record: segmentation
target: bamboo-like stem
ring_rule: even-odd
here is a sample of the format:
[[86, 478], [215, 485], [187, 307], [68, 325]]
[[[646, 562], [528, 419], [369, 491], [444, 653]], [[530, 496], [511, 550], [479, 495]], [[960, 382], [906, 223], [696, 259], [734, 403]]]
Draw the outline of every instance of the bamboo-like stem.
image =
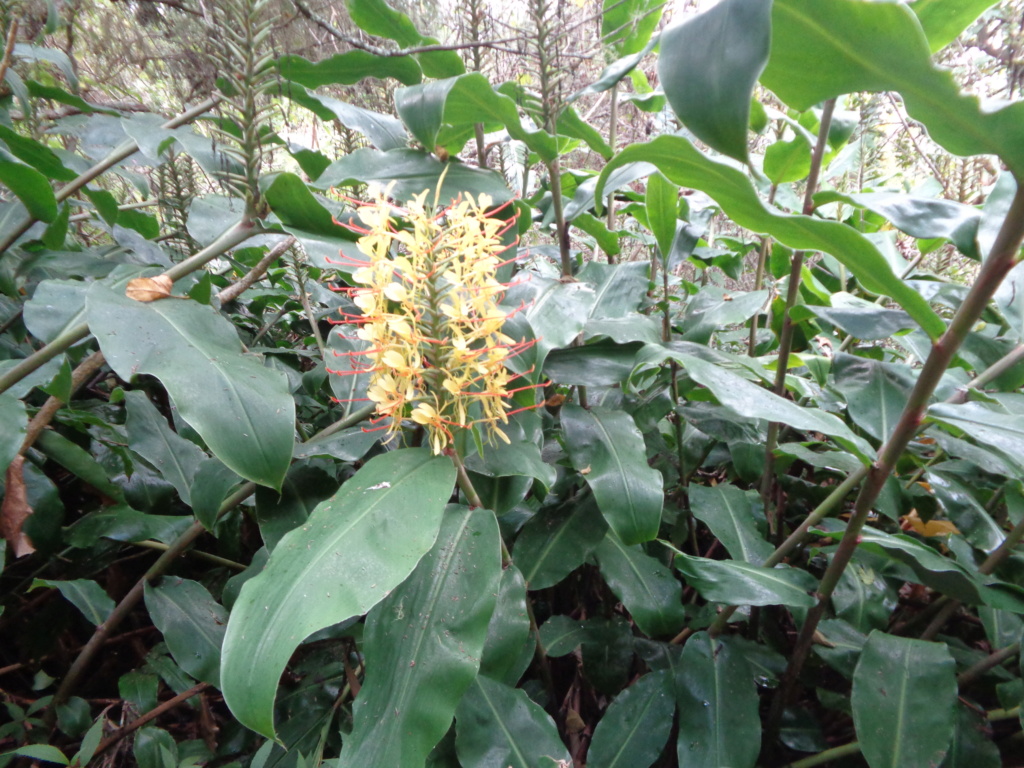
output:
[[[138, 144], [132, 139], [118, 146], [106, 157], [56, 192], [55, 197], [58, 203], [63, 202], [100, 175], [138, 151]], [[207, 112], [219, 103], [219, 97], [213, 97], [161, 125], [162, 129], [172, 129], [188, 123]], [[0, 254], [5, 251], [36, 223], [37, 219], [28, 214], [21, 223], [15, 226], [7, 236], [0, 241]]]
[[233, 301], [254, 284], [263, 277], [272, 264], [297, 242], [293, 236], [289, 236], [273, 246], [253, 268], [241, 278], [225, 288], [216, 295], [221, 304]]
[[[610, 114], [609, 121], [608, 142], [614, 154], [616, 148], [618, 133], [619, 101], [619, 86], [616, 82], [610, 89]], [[616, 226], [616, 203], [613, 191], [606, 197], [606, 226], [609, 231], [613, 231]], [[614, 264], [618, 260], [613, 253], [606, 254], [609, 263]]]
[[829, 763], [831, 761], [839, 758], [857, 754], [861, 751], [857, 741], [831, 748], [816, 754], [791, 763], [785, 768], [811, 768]]
[[[88, 337], [90, 333], [87, 323], [82, 323], [64, 331], [55, 339], [24, 359], [0, 376], [0, 393], [4, 392], [16, 383], [80, 341]], [[175, 280], [197, 270], [214, 258], [235, 247], [254, 235], [264, 233], [263, 228], [250, 222], [242, 221], [232, 227], [201, 251], [167, 270], [163, 275]]]
[[999, 650], [982, 659], [957, 676], [957, 684], [961, 690], [971, 684], [986, 672], [1010, 660], [1019, 655], [1021, 648], [1020, 642], [1016, 642]]
[[101, 742], [97, 747], [94, 756], [101, 754], [135, 731], [153, 720], [178, 706], [209, 687], [209, 683], [200, 683], [179, 694], [142, 715], [116, 731]]
[[[791, 314], [798, 298], [805, 251], [799, 250], [793, 254], [787, 289], [787, 294], [778, 350], [776, 374], [773, 392], [781, 397], [785, 391], [785, 379], [788, 368], [794, 330]], [[816, 191], [836, 101], [833, 97], [825, 102], [822, 112], [817, 140], [813, 152], [803, 202], [803, 215], [810, 216], [814, 210], [813, 196]], [[774, 539], [780, 532], [783, 509], [778, 509], [769, 513], [771, 492], [774, 481], [774, 451], [777, 444], [780, 427], [779, 422], [769, 422], [766, 443], [765, 465], [761, 483], [761, 496], [768, 519], [770, 533]]]
[[957, 351], [1009, 271], [1018, 263], [1021, 244], [1024, 239], [1024, 186], [1018, 181], [1017, 191], [988, 258], [981, 268], [974, 284], [943, 335], [934, 343], [893, 433], [880, 450], [857, 497], [852, 517], [818, 588], [818, 602], [807, 614], [773, 705], [767, 729], [770, 738], [774, 739], [782, 710], [807, 659], [818, 623], [826, 612], [832, 593], [856, 550], [862, 529], [884, 485], [910, 441], [918, 433], [930, 398]]

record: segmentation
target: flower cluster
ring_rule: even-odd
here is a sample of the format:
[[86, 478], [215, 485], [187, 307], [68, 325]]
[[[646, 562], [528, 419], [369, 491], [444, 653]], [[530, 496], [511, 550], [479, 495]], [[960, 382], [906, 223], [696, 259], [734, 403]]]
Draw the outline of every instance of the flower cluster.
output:
[[513, 224], [494, 217], [488, 195], [468, 196], [435, 213], [426, 205], [427, 191], [415, 197], [406, 209], [391, 208], [383, 191], [373, 203], [361, 205], [358, 249], [365, 258], [340, 262], [353, 269], [353, 288], [347, 289], [362, 315], [347, 315], [342, 322], [358, 324], [357, 337], [367, 343], [367, 349], [346, 354], [363, 357], [363, 365], [351, 365], [351, 373], [370, 372], [367, 394], [391, 438], [398, 433], [405, 418], [426, 428], [433, 453], [441, 453], [453, 441], [452, 428], [482, 425], [488, 441], [495, 437], [509, 442], [498, 423], [508, 423], [510, 383], [517, 377], [506, 369], [506, 362], [531, 342], [517, 343], [501, 332], [507, 314], [497, 306], [507, 287], [495, 278], [505, 248], [501, 238]]

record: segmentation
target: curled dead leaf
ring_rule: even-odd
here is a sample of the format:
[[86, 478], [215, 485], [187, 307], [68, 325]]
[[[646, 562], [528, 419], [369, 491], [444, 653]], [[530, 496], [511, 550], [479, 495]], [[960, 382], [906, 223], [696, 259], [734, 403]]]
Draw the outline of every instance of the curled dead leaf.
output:
[[926, 537], [937, 537], [961, 532], [952, 522], [947, 520], [932, 520], [925, 522], [919, 516], [915, 508], [910, 513], [900, 518], [902, 531], [912, 531]]
[[35, 549], [27, 535], [22, 530], [23, 523], [33, 511], [28, 502], [26, 488], [23, 476], [24, 457], [19, 455], [11, 463], [7, 469], [5, 494], [0, 511], [0, 533], [17, 558], [34, 553]]
[[159, 275], [155, 277], [148, 277], [136, 278], [129, 281], [126, 288], [126, 297], [141, 302], [150, 302], [170, 297], [173, 280], [165, 275]]

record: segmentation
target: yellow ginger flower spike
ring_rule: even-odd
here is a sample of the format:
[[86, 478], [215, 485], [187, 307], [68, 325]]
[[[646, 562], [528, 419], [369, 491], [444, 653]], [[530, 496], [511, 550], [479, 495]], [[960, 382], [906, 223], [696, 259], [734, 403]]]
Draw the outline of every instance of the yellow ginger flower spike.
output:
[[342, 321], [358, 325], [356, 336], [368, 344], [362, 365], [340, 373], [370, 373], [368, 395], [392, 440], [407, 418], [426, 429], [432, 452], [441, 454], [452, 444], [454, 428], [480, 427], [486, 440], [509, 440], [499, 426], [508, 421], [511, 374], [504, 368], [507, 360], [530, 345], [515, 342], [501, 332], [507, 315], [497, 306], [506, 287], [495, 278], [505, 246], [501, 238], [513, 224], [494, 217], [489, 195], [467, 196], [435, 214], [427, 204], [428, 191], [414, 197], [406, 209], [394, 209], [382, 191], [373, 203], [361, 205], [358, 250], [366, 259], [337, 262], [354, 269], [350, 294], [362, 314]]

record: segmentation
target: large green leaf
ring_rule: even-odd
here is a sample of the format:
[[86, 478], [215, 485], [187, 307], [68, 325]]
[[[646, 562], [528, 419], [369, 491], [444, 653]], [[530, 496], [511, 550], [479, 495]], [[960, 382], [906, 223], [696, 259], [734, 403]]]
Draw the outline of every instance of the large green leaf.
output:
[[539, 511], [524, 525], [516, 541], [513, 552], [515, 561], [531, 589], [541, 589], [555, 585], [581, 564], [604, 536], [608, 526], [591, 497], [578, 502]]
[[331, 498], [318, 506], [305, 524], [282, 537], [264, 570], [245, 584], [232, 610], [224, 643], [222, 677], [225, 700], [240, 723], [268, 736], [274, 736], [273, 705], [279, 677], [295, 647], [315, 631], [368, 611], [408, 576], [436, 539], [446, 501], [452, 492], [456, 472], [451, 462], [421, 449], [402, 449], [372, 458]]
[[145, 597], [146, 605], [155, 626], [160, 630], [175, 660], [184, 671], [196, 678], [216, 686], [220, 685], [221, 648], [224, 638], [227, 611], [213, 599], [209, 592], [198, 582], [172, 577], [165, 577], [157, 584], [145, 584]]
[[115, 606], [114, 602], [99, 584], [94, 581], [86, 579], [64, 580], [35, 579], [30, 588], [43, 587], [50, 587], [58, 589], [63, 597], [73, 604], [93, 625], [97, 626], [106, 621]]
[[502, 573], [496, 604], [489, 625], [480, 666], [480, 673], [511, 686], [515, 685], [533, 658], [535, 645], [531, 639], [529, 613], [526, 603], [527, 591], [525, 579], [516, 565], [509, 565]]
[[684, 647], [676, 679], [676, 693], [679, 711], [679, 728], [677, 751], [679, 765], [689, 768], [752, 768], [760, 750], [761, 728], [758, 710], [758, 697], [752, 673], [743, 654], [729, 645], [727, 638], [713, 638], [704, 631], [690, 638]]
[[768, 59], [771, 40], [771, 18], [772, 0], [724, 0], [708, 10], [662, 32], [658, 70], [668, 100], [677, 116], [699, 139], [717, 151], [745, 162], [748, 155], [747, 135], [753, 89]]
[[0, 152], [0, 183], [4, 184], [25, 206], [35, 220], [50, 222], [56, 218], [58, 213], [56, 199], [47, 177], [31, 166], [15, 161], [5, 159], [6, 153]]
[[650, 637], [678, 632], [685, 618], [681, 597], [681, 585], [664, 565], [641, 550], [639, 546], [626, 547], [613, 531], [609, 530], [595, 552], [602, 575], [612, 591], [622, 602], [640, 629]]
[[855, 424], [880, 441], [887, 441], [901, 415], [914, 382], [908, 367], [890, 364], [845, 354], [837, 354], [833, 364], [834, 387], [846, 398], [849, 414]]
[[808, 139], [802, 134], [798, 134], [790, 141], [777, 141], [769, 145], [765, 151], [763, 163], [763, 170], [766, 176], [776, 185], [798, 181], [805, 178], [810, 172], [812, 148]]
[[315, 112], [321, 119], [330, 120], [336, 119], [347, 128], [358, 131], [368, 138], [375, 148], [382, 151], [407, 147], [408, 135], [399, 120], [389, 115], [362, 108], [329, 96], [307, 92], [298, 85], [295, 85], [287, 92], [291, 100], [302, 105]]
[[947, 755], [940, 768], [1000, 768], [1003, 764], [999, 749], [988, 734], [991, 725], [984, 716], [969, 705], [961, 703], [957, 707], [956, 726], [954, 730]]
[[559, 154], [555, 137], [542, 130], [528, 130], [522, 124], [516, 103], [512, 98], [496, 91], [482, 74], [474, 72], [450, 79], [399, 89], [395, 95], [396, 108], [400, 117], [416, 138], [427, 148], [433, 150], [441, 125], [468, 126], [482, 122], [494, 126], [504, 127], [512, 138], [522, 141], [544, 161], [550, 161]]
[[927, 36], [931, 52], [935, 53], [958, 37], [983, 11], [996, 4], [991, 0], [917, 0], [911, 6]]
[[[393, 8], [384, 0], [346, 0], [346, 6], [351, 18], [360, 28], [368, 33], [393, 40], [405, 48], [439, 44], [437, 39], [423, 36], [416, 28], [409, 16]], [[461, 58], [456, 51], [443, 49], [426, 52], [416, 55], [427, 77], [440, 78], [453, 76], [464, 72], [465, 68]]]
[[751, 565], [733, 560], [719, 561], [677, 553], [676, 566], [684, 576], [687, 583], [708, 601], [737, 605], [761, 606], [766, 605], [784, 605], [796, 607], [812, 607], [816, 601], [810, 595], [817, 587], [817, 581], [808, 572], [786, 566], [771, 568]]
[[46, 145], [17, 133], [5, 125], [0, 125], [0, 139], [7, 147], [9, 151], [19, 159], [35, 168], [49, 178], [61, 181], [70, 181], [76, 177], [76, 173], [65, 166], [58, 156]]
[[773, 551], [772, 545], [765, 540], [754, 512], [755, 504], [759, 505], [756, 496], [730, 484], [720, 484], [716, 486], [693, 485], [688, 492], [692, 515], [706, 525], [733, 558], [754, 565], [761, 565]]
[[[822, 251], [831, 254], [849, 269], [867, 290], [891, 296], [935, 339], [945, 330], [945, 325], [924, 298], [898, 278], [883, 255], [871, 241], [851, 228], [837, 222], [801, 215], [787, 214], [765, 205], [751, 182], [741, 171], [704, 155], [685, 138], [677, 136], [661, 136], [650, 142], [628, 146], [604, 167], [599, 178], [596, 193], [599, 200], [608, 177], [615, 169], [632, 162], [650, 162], [676, 184], [703, 191], [712, 197], [735, 223], [754, 232], [770, 235], [791, 248]], [[869, 4], [873, 8], [898, 7], [885, 4]]]
[[997, 154], [1018, 174], [1024, 167], [1024, 135], [1019, 128], [1024, 118], [1024, 103], [1017, 102], [992, 111], [982, 108], [978, 96], [961, 94], [950, 71], [933, 66], [928, 38], [909, 5], [890, 3], [868, 3], [857, 0], [777, 0], [773, 3], [771, 56], [760, 81], [788, 105], [802, 112], [828, 98], [859, 91], [899, 91], [910, 115], [927, 127], [930, 138], [955, 155]]
[[550, 717], [521, 690], [517, 690], [480, 675], [465, 695], [456, 711], [457, 729], [456, 745], [459, 761], [464, 768], [540, 768], [545, 757], [551, 761], [564, 760], [566, 765], [571, 764], [571, 759]]
[[648, 466], [644, 440], [632, 417], [627, 413], [601, 408], [586, 410], [574, 405], [565, 405], [560, 414], [569, 455], [575, 469], [580, 472], [591, 489], [604, 517], [623, 543], [629, 545], [645, 542], [656, 537], [660, 526], [663, 501], [663, 479], [661, 473]]
[[956, 665], [945, 645], [900, 637], [875, 630], [870, 635], [863, 649], [853, 677], [851, 701], [855, 726], [862, 753], [871, 768], [924, 768], [940, 764], [949, 747], [955, 720], [957, 700]]
[[379, 57], [361, 50], [352, 50], [314, 63], [300, 56], [288, 55], [280, 57], [276, 63], [282, 77], [310, 88], [333, 84], [352, 85], [368, 77], [383, 78], [393, 77], [406, 86], [421, 82], [423, 73], [419, 64], [411, 56], [389, 57]]
[[651, 36], [660, 21], [665, 4], [657, 0], [603, 0], [603, 8], [601, 20], [601, 35], [604, 43], [614, 49], [619, 55], [636, 54], [647, 47]]
[[143, 391], [126, 392], [127, 419], [126, 428], [129, 444], [133, 450], [152, 464], [168, 482], [173, 485], [184, 502], [190, 503], [192, 481], [200, 466], [207, 458], [206, 454], [194, 443], [178, 435], [168, 424]]
[[666, 670], [646, 674], [615, 698], [594, 730], [593, 740], [588, 751], [587, 764], [591, 768], [649, 768], [660, 754], [672, 729], [674, 702], [670, 675]]
[[871, 460], [874, 452], [869, 443], [852, 432], [850, 428], [836, 416], [815, 409], [803, 408], [747, 380], [725, 368], [689, 355], [677, 355], [689, 376], [712, 391], [721, 403], [742, 416], [780, 422], [798, 429], [818, 431], [834, 437], [845, 447], [856, 452], [865, 463]]
[[353, 730], [345, 740], [338, 767], [367, 768], [420, 765], [449, 728], [460, 698], [476, 677], [501, 575], [498, 525], [490, 510], [472, 510], [464, 506], [450, 506], [446, 512], [436, 542], [406, 581], [370, 612], [364, 632], [366, 677], [353, 709]]
[[246, 479], [278, 489], [290, 464], [294, 439], [295, 408], [286, 377], [245, 354], [232, 325], [210, 307], [186, 300], [165, 300], [148, 303], [134, 301], [95, 283], [87, 295], [87, 319], [111, 368], [126, 381], [136, 374], [151, 374], [161, 380], [182, 417], [200, 434], [213, 453], [226, 465]]
[[826, 191], [817, 194], [814, 199], [816, 204], [841, 201], [870, 210], [886, 218], [899, 229], [916, 238], [941, 238], [951, 241], [962, 253], [978, 259], [977, 233], [982, 214], [977, 208], [950, 200], [927, 198], [893, 192], [874, 192], [855, 194], [844, 194], [833, 191]]
[[345, 156], [328, 167], [315, 183], [319, 189], [375, 181], [383, 185], [396, 182], [390, 195], [400, 201], [406, 201], [423, 192], [436, 190], [441, 174], [445, 172], [440, 198], [443, 202], [453, 199], [464, 191], [477, 196], [482, 193], [489, 194], [497, 204], [512, 197], [500, 174], [454, 161], [445, 164], [422, 150], [400, 149], [383, 152], [367, 148], [363, 148]]
[[1022, 461], [1019, 457], [1024, 456], [1024, 415], [1009, 412], [997, 405], [991, 406], [976, 401], [960, 404], [936, 404], [930, 407], [927, 414], [929, 419], [939, 423], [962, 431], [975, 440], [982, 446], [994, 448], [1008, 456], [1020, 465]]
[[663, 258], [667, 257], [675, 237], [678, 218], [679, 188], [667, 179], [659, 172], [649, 175], [645, 198], [645, 206], [648, 225], [657, 242], [659, 251]]

